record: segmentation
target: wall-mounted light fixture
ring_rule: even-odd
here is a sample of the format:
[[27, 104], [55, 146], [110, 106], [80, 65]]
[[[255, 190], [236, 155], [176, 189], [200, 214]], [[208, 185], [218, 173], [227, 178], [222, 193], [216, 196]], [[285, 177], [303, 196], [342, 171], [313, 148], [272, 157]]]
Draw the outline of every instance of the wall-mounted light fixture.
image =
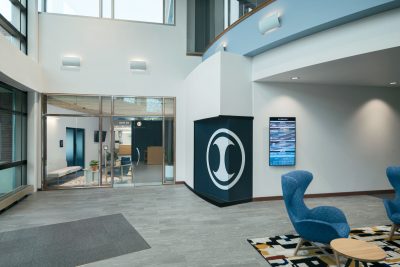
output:
[[225, 42], [224, 41], [222, 45], [223, 51], [227, 51], [227, 43]]
[[133, 71], [141, 71], [143, 72], [147, 70], [147, 65], [146, 61], [136, 60], [131, 60], [133, 61], [129, 61], [130, 70]]
[[277, 13], [272, 13], [260, 19], [258, 26], [259, 30], [259, 31], [261, 34], [265, 34], [279, 27], [280, 27], [280, 23], [279, 14]]
[[71, 69], [79, 69], [81, 65], [81, 58], [76, 56], [63, 56], [62, 59], [62, 68]]

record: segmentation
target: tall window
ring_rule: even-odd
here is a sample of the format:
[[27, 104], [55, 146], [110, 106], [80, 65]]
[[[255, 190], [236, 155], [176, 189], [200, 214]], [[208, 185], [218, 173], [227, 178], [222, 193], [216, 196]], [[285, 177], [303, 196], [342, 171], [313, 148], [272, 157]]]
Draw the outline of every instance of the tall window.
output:
[[27, 158], [27, 97], [26, 93], [12, 88], [1, 83], [0, 84], [0, 197], [13, 191], [27, 184], [26, 170]]
[[46, 0], [46, 12], [53, 13], [57, 13], [73, 15], [90, 16], [94, 17], [99, 16], [100, 7], [99, 4], [99, 0], [83, 0], [85, 1], [79, 0]]
[[226, 29], [232, 25], [244, 16], [252, 12], [261, 6], [270, 3], [270, 1], [264, 0], [188, 0], [187, 11], [188, 15], [187, 20], [187, 28], [188, 32], [187, 45], [187, 53], [201, 54], [204, 53], [211, 43]]
[[40, 0], [39, 5], [40, 11], [51, 13], [86, 16], [95, 17], [115, 19], [138, 21], [165, 24], [175, 24], [175, 0], [105, 0]]
[[23, 52], [27, 54], [27, 0], [0, 0], [0, 33], [4, 36], [14, 45]]

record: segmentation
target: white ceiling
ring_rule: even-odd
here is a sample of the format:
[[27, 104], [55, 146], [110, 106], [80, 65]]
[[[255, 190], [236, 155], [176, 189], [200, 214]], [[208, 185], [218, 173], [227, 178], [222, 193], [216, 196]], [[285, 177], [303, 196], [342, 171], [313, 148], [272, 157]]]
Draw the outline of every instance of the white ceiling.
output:
[[[345, 85], [400, 87], [400, 47], [388, 49], [360, 55], [350, 57], [310, 66], [267, 77], [260, 81], [267, 82], [303, 83], [320, 84]], [[391, 85], [388, 83], [396, 81], [398, 85]], [[291, 77], [299, 77], [299, 80], [292, 80]]]

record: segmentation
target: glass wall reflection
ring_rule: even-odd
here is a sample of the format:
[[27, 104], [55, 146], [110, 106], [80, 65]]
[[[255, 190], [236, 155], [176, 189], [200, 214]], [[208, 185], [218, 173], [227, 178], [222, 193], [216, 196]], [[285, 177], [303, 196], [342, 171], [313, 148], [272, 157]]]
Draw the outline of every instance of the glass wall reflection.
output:
[[174, 151], [175, 141], [175, 98], [149, 97], [76, 96], [66, 95], [44, 95], [45, 109], [43, 120], [46, 128], [45, 145], [45, 168], [44, 183], [46, 188], [117, 186], [151, 185], [166, 183], [174, 183], [175, 177], [175, 155]]
[[163, 183], [165, 184], [170, 183], [174, 183], [175, 177], [175, 153], [174, 149], [175, 145], [175, 99], [171, 98], [166, 98], [164, 101], [164, 115], [165, 113], [164, 122], [163, 136], [164, 148], [164, 179]]
[[48, 116], [47, 119], [47, 146], [46, 178], [45, 181], [47, 186], [75, 187], [98, 186], [100, 182], [100, 166], [99, 143], [100, 138], [99, 123], [99, 117]]

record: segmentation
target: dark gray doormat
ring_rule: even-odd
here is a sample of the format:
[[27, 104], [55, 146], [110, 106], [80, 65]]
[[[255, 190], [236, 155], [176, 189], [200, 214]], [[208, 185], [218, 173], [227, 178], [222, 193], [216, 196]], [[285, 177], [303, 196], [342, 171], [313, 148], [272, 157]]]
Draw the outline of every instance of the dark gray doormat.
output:
[[116, 214], [69, 222], [37, 227], [32, 228], [0, 233], [0, 266], [28, 266], [53, 267], [76, 266], [109, 258], [150, 248], [148, 244], [135, 229], [131, 225], [122, 214]]

